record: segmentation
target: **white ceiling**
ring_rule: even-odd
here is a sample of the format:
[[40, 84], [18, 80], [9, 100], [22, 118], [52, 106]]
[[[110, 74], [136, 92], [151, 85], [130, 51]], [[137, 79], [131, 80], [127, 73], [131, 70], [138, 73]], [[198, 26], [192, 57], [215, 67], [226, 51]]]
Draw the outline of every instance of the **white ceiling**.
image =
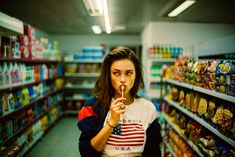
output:
[[[165, 15], [181, 1], [183, 0], [108, 0], [108, 4], [111, 22], [112, 32], [111, 34], [134, 35], [139, 35], [147, 23], [151, 21], [161, 21], [184, 22], [195, 22], [220, 23], [235, 24], [235, 0], [199, 0], [190, 8], [175, 18], [169, 18]], [[88, 15], [82, 2], [82, 0], [1, 0], [0, 5], [0, 11], [9, 15], [15, 17], [40, 29], [51, 34], [93, 34], [91, 26], [95, 24], [100, 24], [105, 34], [104, 17], [92, 17]], [[123, 31], [118, 28], [123, 26], [127, 28]]]

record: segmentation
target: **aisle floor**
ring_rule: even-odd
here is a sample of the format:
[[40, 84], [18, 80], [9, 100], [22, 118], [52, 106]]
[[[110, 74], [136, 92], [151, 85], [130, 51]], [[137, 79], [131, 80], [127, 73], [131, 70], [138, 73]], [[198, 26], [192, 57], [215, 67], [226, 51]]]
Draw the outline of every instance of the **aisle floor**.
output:
[[58, 121], [55, 126], [51, 128], [47, 134], [38, 142], [37, 143], [26, 155], [26, 157], [80, 157], [80, 155], [78, 149], [78, 139], [80, 135], [80, 131], [77, 127], [77, 118], [67, 117], [65, 117]]

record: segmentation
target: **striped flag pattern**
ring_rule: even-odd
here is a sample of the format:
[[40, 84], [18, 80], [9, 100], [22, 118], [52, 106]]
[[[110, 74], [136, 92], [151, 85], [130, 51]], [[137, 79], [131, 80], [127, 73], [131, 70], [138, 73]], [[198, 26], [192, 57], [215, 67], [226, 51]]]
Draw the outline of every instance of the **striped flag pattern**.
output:
[[133, 123], [126, 123], [124, 124], [117, 124], [114, 129], [109, 138], [107, 142], [107, 145], [116, 146], [140, 146], [144, 145], [144, 129], [142, 125], [143, 124]]

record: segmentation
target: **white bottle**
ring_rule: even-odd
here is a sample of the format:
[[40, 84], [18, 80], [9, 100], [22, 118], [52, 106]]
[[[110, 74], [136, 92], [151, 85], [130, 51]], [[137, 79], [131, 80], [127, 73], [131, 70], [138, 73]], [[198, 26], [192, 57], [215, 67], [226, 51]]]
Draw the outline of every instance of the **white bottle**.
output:
[[20, 66], [21, 72], [21, 77], [22, 83], [26, 83], [26, 68], [25, 64], [21, 64]]
[[3, 66], [0, 65], [0, 89], [3, 88], [4, 88], [4, 77]]
[[15, 74], [13, 66], [13, 63], [10, 63], [9, 68], [9, 81], [11, 85], [15, 84], [15, 78], [14, 74]]
[[9, 74], [10, 76], [9, 72], [9, 68], [6, 62], [5, 61], [3, 70], [4, 76], [4, 80], [3, 78], [5, 87], [10, 87], [10, 78]]
[[20, 83], [21, 79], [20, 78], [20, 69], [18, 63], [15, 63], [14, 65], [15, 79], [16, 83]]

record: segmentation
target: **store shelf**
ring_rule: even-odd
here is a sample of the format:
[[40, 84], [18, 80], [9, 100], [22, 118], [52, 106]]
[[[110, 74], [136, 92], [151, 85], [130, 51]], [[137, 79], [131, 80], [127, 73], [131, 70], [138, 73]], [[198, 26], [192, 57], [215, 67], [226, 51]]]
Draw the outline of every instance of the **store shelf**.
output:
[[64, 113], [67, 115], [77, 115], [78, 113], [78, 111], [72, 110], [66, 110]]
[[167, 149], [173, 157], [177, 157], [177, 156], [170, 145], [168, 143], [164, 142], [164, 144], [165, 144]]
[[65, 77], [99, 77], [100, 73], [65, 73]]
[[[20, 153], [17, 157], [24, 157], [27, 152], [42, 138], [46, 133], [48, 131], [44, 132], [44, 134], [41, 134], [37, 137], [35, 139], [31, 145], [30, 145], [25, 149], [21, 152]], [[55, 120], [54, 124], [50, 125], [50, 127], [46, 130], [48, 130], [53, 127], [56, 122], [63, 116], [61, 115]]]
[[175, 62], [175, 58], [151, 58], [150, 61], [156, 63], [154, 62], [161, 63], [174, 63]]
[[193, 119], [200, 124], [212, 132], [223, 140], [228, 143], [234, 147], [235, 147], [235, 141], [227, 137], [221, 133], [216, 129], [209, 124], [207, 122], [196, 115], [195, 115], [186, 109], [180, 106], [180, 104], [173, 101], [169, 99], [165, 96], [164, 99], [167, 103], [173, 106], [188, 116]]
[[77, 97], [65, 97], [65, 100], [68, 101], [86, 101], [90, 99], [90, 98], [79, 97], [75, 98]]
[[193, 90], [193, 88], [194, 86], [190, 84], [182, 82], [176, 80], [168, 79], [163, 78], [164, 82], [170, 83], [178, 86]]
[[179, 136], [180, 134], [180, 136], [193, 150], [197, 153], [199, 157], [204, 157], [204, 156], [198, 148], [181, 133], [183, 132], [179, 130], [182, 130], [178, 127], [180, 126], [178, 126], [171, 122], [171, 121], [168, 115], [164, 114], [164, 117], [167, 122], [178, 134]]
[[157, 82], [158, 83], [159, 82], [160, 84], [161, 80], [161, 77], [150, 77], [150, 80], [148, 81], [153, 82]]
[[62, 76], [57, 76], [55, 77], [46, 79], [38, 81], [25, 83], [17, 83], [12, 85], [4, 86], [0, 87], [0, 92], [8, 92], [21, 88], [25, 86], [29, 86], [37, 84], [44, 82], [46, 82], [54, 80], [57, 78], [59, 78]]
[[27, 147], [26, 149], [21, 152], [20, 153], [18, 156], [18, 157], [22, 157], [35, 145], [43, 136], [43, 134], [39, 135], [41, 136], [36, 137], [32, 144]]
[[224, 100], [229, 101], [233, 103], [235, 103], [235, 97], [221, 93], [213, 91], [203, 88], [195, 86], [194, 85], [193, 90], [196, 91], [209, 95], [219, 98]]
[[41, 59], [30, 59], [16, 58], [0, 58], [0, 61], [3, 62], [12, 62], [27, 63], [59, 63], [62, 61], [56, 60]]
[[23, 34], [24, 29], [23, 24], [23, 22], [15, 18], [9, 16], [1, 12], [0, 13], [0, 32], [2, 32], [2, 31], [7, 33], [8, 34]]
[[66, 84], [65, 89], [94, 89], [94, 86], [96, 85], [92, 84], [88, 84], [84, 85], [67, 85]]
[[57, 102], [53, 105], [53, 106], [49, 108], [43, 113], [36, 118], [34, 119], [25, 126], [19, 130], [12, 136], [7, 139], [3, 142], [4, 145], [8, 145], [8, 144], [13, 142], [17, 137], [23, 133], [24, 133], [24, 131], [35, 123], [39, 120], [44, 116], [51, 110], [60, 103], [63, 101], [61, 100]]
[[7, 114], [2, 116], [1, 118], [0, 116], [0, 122], [4, 121], [17, 114], [18, 113], [19, 113], [26, 109], [31, 107], [36, 103], [41, 101], [58, 92], [62, 89], [57, 89], [59, 90], [56, 90], [52, 92], [50, 92], [43, 96], [33, 101], [26, 105], [22, 106], [22, 107], [11, 112]]
[[65, 58], [65, 61], [63, 62], [68, 63], [102, 63], [103, 59], [84, 59], [70, 60]]
[[182, 87], [186, 88], [202, 93], [216, 97], [224, 100], [229, 101], [233, 103], [235, 103], [235, 97], [221, 93], [217, 92], [211, 90], [196, 86], [186, 83], [175, 80], [169, 79], [164, 79], [166, 78], [162, 79], [166, 82]]

